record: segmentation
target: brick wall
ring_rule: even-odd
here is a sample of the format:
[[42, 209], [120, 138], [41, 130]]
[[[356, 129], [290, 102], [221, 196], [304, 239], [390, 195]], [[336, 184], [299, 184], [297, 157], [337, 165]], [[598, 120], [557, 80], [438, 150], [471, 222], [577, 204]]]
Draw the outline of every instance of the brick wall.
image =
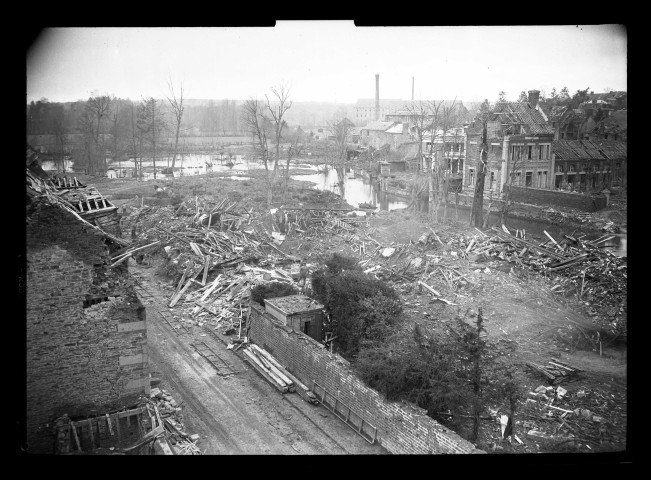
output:
[[510, 197], [512, 201], [539, 205], [547, 205], [577, 209], [589, 212], [593, 212], [602, 209], [606, 207], [606, 197], [600, 194], [594, 195], [572, 193], [542, 189], [512, 186], [505, 185], [505, 188], [511, 188], [511, 195]]
[[278, 361], [311, 389], [314, 380], [331, 392], [366, 421], [377, 428], [377, 441], [391, 453], [404, 454], [483, 453], [461, 437], [427, 416], [424, 410], [412, 405], [387, 401], [376, 391], [368, 387], [354, 375], [347, 361], [338, 355], [329, 353], [324, 346], [305, 335], [281, 324], [264, 314], [263, 308], [251, 304], [251, 323], [249, 334], [251, 340], [273, 354]]
[[139, 395], [149, 391], [149, 372], [147, 360], [145, 310], [130, 285], [126, 267], [109, 269], [109, 248], [103, 236], [80, 222], [71, 214], [57, 207], [41, 206], [29, 214], [26, 231], [27, 269], [26, 325], [27, 435], [30, 453], [52, 453], [54, 444], [52, 433], [53, 420], [66, 413], [72, 418], [100, 414], [135, 404]]

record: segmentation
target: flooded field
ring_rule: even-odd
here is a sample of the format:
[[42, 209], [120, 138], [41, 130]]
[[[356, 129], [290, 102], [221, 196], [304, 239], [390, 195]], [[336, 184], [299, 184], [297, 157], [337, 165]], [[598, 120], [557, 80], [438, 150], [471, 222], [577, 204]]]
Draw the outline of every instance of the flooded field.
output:
[[[339, 177], [335, 169], [326, 166], [301, 163], [299, 158], [298, 162], [291, 165], [292, 169], [310, 170], [314, 173], [292, 174], [293, 179], [312, 182], [315, 189], [341, 194], [349, 205], [371, 204], [375, 206], [377, 211], [389, 211], [409, 207], [409, 199], [380, 192], [365, 172], [355, 176], [350, 169], [345, 175], [342, 193], [339, 184]], [[238, 180], [251, 180], [245, 174], [250, 171], [264, 169], [262, 162], [247, 159], [241, 155], [218, 155], [196, 154], [177, 158], [173, 177], [226, 172], [230, 174], [227, 178]], [[593, 232], [535, 221], [507, 217], [506, 226], [511, 229], [524, 229], [527, 233], [543, 239], [545, 231], [556, 238], [562, 239], [562, 235], [585, 236], [586, 239], [598, 239], [600, 235]], [[133, 162], [109, 160], [108, 178], [127, 178], [133, 175]], [[603, 243], [602, 247], [610, 250], [620, 256], [627, 255], [627, 233], [610, 234], [613, 238]], [[171, 179], [171, 175], [162, 174], [162, 170], [171, 165], [171, 157], [164, 157], [156, 160], [157, 179], [163, 181]], [[448, 218], [457, 218], [461, 221], [470, 221], [470, 209], [461, 207], [456, 212], [453, 206], [448, 208]], [[154, 179], [153, 159], [142, 160], [145, 181]], [[57, 172], [57, 165], [52, 161], [43, 161], [42, 166], [45, 171]], [[489, 220], [489, 226], [500, 226], [499, 215], [492, 214]], [[74, 163], [69, 159], [65, 161], [66, 172], [73, 172]], [[426, 212], [429, 206], [424, 201], [419, 207], [420, 211]]]

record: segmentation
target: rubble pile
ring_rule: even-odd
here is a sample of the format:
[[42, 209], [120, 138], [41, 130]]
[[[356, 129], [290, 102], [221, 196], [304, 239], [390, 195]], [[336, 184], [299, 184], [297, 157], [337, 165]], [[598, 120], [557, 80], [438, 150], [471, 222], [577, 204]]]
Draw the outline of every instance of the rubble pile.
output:
[[544, 449], [553, 449], [563, 445], [571, 449], [578, 448], [582, 443], [588, 450], [601, 447], [623, 444], [626, 425], [620, 425], [615, 419], [611, 422], [606, 418], [616, 418], [614, 411], [621, 411], [626, 399], [614, 394], [591, 392], [582, 388], [572, 392], [560, 386], [540, 386], [529, 392], [518, 416], [521, 420], [516, 422], [526, 433], [527, 444], [533, 443]]
[[[152, 422], [155, 422], [154, 416], [158, 417], [158, 423], [164, 427], [161, 431], [158, 440], [162, 443], [163, 438], [169, 447], [169, 454], [178, 455], [202, 455], [201, 451], [196, 445], [199, 435], [190, 435], [185, 432], [185, 428], [181, 420], [182, 408], [166, 390], [158, 388], [152, 388], [150, 394], [150, 398], [141, 397], [140, 406], [145, 407], [149, 413]], [[162, 451], [166, 452], [168, 446], [163, 446]]]

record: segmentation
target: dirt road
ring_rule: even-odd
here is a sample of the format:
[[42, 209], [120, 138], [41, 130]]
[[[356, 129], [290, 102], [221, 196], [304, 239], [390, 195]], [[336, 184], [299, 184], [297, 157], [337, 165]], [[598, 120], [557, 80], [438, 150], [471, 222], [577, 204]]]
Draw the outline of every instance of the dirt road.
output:
[[[226, 350], [227, 337], [203, 327], [179, 323], [180, 311], [166, 308], [172, 291], [154, 281], [152, 268], [131, 265], [130, 270], [140, 285], [137, 290], [147, 310], [148, 355], [151, 369], [162, 379], [161, 387], [168, 391], [183, 408], [182, 418], [188, 433], [198, 433], [201, 437], [197, 445], [206, 454], [385, 454], [387, 450], [376, 444], [372, 446], [321, 405], [311, 405], [305, 402], [295, 393], [282, 394], [269, 384], [244, 361], [240, 353]], [[190, 345], [197, 342], [204, 342], [224, 362], [222, 372], [238, 372], [225, 377]]]

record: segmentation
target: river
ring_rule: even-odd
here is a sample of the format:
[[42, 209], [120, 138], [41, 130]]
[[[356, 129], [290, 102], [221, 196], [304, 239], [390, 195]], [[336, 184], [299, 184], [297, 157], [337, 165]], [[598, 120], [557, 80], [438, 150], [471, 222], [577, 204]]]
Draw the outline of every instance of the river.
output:
[[[344, 192], [339, 192], [339, 178], [336, 170], [322, 165], [316, 166], [311, 164], [301, 163], [301, 159], [296, 159], [291, 168], [298, 168], [315, 172], [309, 174], [291, 175], [293, 179], [312, 182], [315, 189], [331, 191], [338, 194], [342, 194], [347, 203], [356, 207], [363, 203], [375, 205], [377, 211], [388, 211], [407, 208], [410, 202], [407, 198], [379, 192], [367, 174], [354, 175], [350, 169], [344, 176]], [[179, 169], [174, 172], [174, 176], [197, 175], [224, 172], [239, 174], [228, 178], [240, 180], [250, 179], [245, 174], [249, 171], [265, 168], [260, 162], [247, 160], [241, 155], [224, 155], [222, 159], [217, 155], [194, 154], [177, 158], [176, 165]], [[578, 236], [585, 235], [585, 239], [595, 239], [601, 236], [593, 231], [569, 228], [559, 225], [551, 225], [545, 222], [507, 217], [506, 226], [511, 229], [523, 229], [529, 234], [544, 240], [546, 231], [559, 241], [564, 234]], [[120, 162], [109, 160], [107, 175], [112, 178], [129, 177], [133, 174], [133, 161]], [[627, 232], [608, 235], [615, 237], [601, 245], [620, 256], [627, 256]], [[457, 213], [452, 205], [448, 210], [448, 218], [457, 218], [463, 222], [470, 222], [470, 208], [459, 208]], [[158, 158], [156, 165], [158, 172], [171, 164], [171, 158]], [[56, 165], [50, 161], [43, 161], [43, 170], [56, 171]], [[142, 162], [144, 169], [153, 170], [153, 160], [147, 159]], [[499, 225], [499, 215], [491, 215], [489, 225]], [[72, 160], [66, 160], [66, 171], [73, 171], [74, 166]], [[145, 171], [144, 176], [145, 180], [154, 179], [153, 171]], [[423, 203], [418, 210], [427, 211], [427, 203]], [[157, 178], [163, 180], [170, 177], [158, 173]]]

